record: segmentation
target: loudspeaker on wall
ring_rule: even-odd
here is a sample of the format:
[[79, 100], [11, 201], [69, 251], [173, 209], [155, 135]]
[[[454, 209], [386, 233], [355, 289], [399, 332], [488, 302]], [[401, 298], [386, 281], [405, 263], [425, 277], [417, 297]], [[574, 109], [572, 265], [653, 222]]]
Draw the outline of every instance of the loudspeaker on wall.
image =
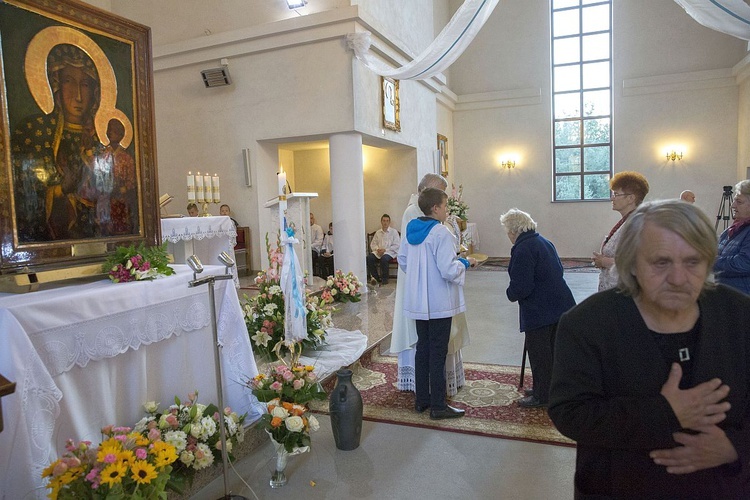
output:
[[243, 159], [245, 178], [245, 183], [247, 187], [252, 187], [251, 166], [251, 150], [246, 147], [243, 151]]

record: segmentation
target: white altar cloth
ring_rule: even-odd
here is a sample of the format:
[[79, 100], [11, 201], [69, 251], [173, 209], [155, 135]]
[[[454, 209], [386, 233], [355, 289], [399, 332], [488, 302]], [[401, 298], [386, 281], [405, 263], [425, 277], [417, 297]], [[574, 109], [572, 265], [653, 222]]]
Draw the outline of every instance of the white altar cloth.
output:
[[[20, 295], [0, 294], [0, 335], [3, 339], [0, 351], [0, 373], [17, 383], [16, 392], [3, 398], [5, 430], [0, 434], [0, 498], [7, 500], [47, 497], [41, 476], [42, 469], [61, 454], [68, 438], [100, 443], [100, 428], [110, 424], [131, 426], [144, 416], [143, 403], [154, 400], [168, 406], [176, 396], [185, 399], [190, 391], [198, 390], [200, 403], [217, 403], [212, 333], [207, 286], [188, 288], [193, 273], [186, 266], [173, 265], [177, 275], [152, 281], [114, 284], [106, 280]], [[224, 281], [217, 281], [215, 289], [219, 341], [222, 346], [224, 403], [240, 414], [248, 412], [247, 424], [259, 418], [262, 408], [242, 382], [256, 375], [257, 370], [235, 288]], [[223, 274], [223, 266], [205, 266], [204, 274]]]
[[[175, 263], [184, 264], [187, 258], [194, 254], [198, 256], [203, 265], [215, 265], [220, 264], [218, 257], [221, 252], [225, 251], [235, 260], [234, 248], [236, 244], [237, 230], [230, 217], [226, 216], [211, 216], [209, 217], [186, 217], [161, 219], [161, 225], [162, 243], [168, 242], [168, 251], [174, 255]], [[232, 272], [234, 277], [235, 287], [240, 288], [236, 267], [232, 267]]]

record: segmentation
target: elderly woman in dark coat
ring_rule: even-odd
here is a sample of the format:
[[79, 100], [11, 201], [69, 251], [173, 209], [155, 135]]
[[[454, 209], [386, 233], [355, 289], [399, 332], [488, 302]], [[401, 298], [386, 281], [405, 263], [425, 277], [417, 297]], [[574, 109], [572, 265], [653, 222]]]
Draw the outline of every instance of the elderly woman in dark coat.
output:
[[712, 284], [711, 268], [718, 252], [714, 225], [700, 209], [677, 199], [641, 204], [626, 222], [616, 255], [619, 277], [618, 288], [595, 294], [561, 317], [556, 344], [549, 413], [559, 432], [577, 442], [575, 498], [750, 499], [750, 297], [726, 286]]
[[750, 180], [743, 180], [735, 186], [735, 195], [731, 207], [735, 222], [720, 235], [718, 246], [718, 254], [714, 269], [718, 281], [750, 295]]
[[510, 279], [510, 283], [506, 293], [510, 301], [519, 303], [520, 330], [526, 334], [526, 344], [534, 381], [532, 394], [519, 400], [519, 405], [526, 407], [544, 407], [548, 405], [556, 327], [561, 315], [575, 305], [575, 300], [563, 277], [563, 267], [553, 244], [536, 232], [536, 224], [529, 214], [514, 208], [501, 216], [500, 220], [513, 244], [508, 271]]

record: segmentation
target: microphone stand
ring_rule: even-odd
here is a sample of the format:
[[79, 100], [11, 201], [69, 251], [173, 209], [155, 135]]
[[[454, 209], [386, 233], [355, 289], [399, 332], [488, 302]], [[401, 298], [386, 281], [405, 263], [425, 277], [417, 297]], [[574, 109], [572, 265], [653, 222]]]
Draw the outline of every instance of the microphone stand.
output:
[[199, 278], [195, 275], [203, 270], [197, 257], [193, 256], [193, 264], [188, 258], [188, 263], [194, 272], [194, 279], [189, 282], [189, 287], [196, 287], [208, 284], [212, 328], [214, 348], [215, 371], [220, 422], [220, 436], [222, 448], [224, 495], [220, 500], [247, 500], [245, 497], [231, 494], [228, 487], [228, 458], [227, 454], [225, 422], [223, 391], [222, 386], [222, 375], [216, 314], [215, 297], [215, 282], [218, 280], [230, 280], [234, 277], [229, 273], [230, 265], [227, 265], [227, 274], [221, 275], [209, 275]]

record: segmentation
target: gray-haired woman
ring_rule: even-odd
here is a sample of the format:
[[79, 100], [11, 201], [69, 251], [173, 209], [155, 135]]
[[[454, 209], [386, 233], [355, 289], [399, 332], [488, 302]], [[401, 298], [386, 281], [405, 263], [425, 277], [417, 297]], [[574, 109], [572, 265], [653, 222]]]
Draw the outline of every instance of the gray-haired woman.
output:
[[536, 223], [529, 214], [514, 208], [501, 216], [500, 220], [513, 244], [508, 272], [511, 281], [505, 293], [510, 301], [519, 303], [520, 330], [526, 334], [526, 344], [534, 381], [533, 394], [519, 400], [519, 405], [526, 407], [543, 407], [548, 405], [556, 327], [561, 315], [575, 305], [575, 300], [563, 277], [563, 267], [553, 244], [536, 232]]
[[735, 194], [731, 207], [734, 217], [734, 223], [721, 234], [718, 244], [718, 256], [714, 267], [714, 271], [719, 282], [735, 288], [749, 295], [750, 293], [750, 180], [745, 180], [738, 183], [734, 188]]

